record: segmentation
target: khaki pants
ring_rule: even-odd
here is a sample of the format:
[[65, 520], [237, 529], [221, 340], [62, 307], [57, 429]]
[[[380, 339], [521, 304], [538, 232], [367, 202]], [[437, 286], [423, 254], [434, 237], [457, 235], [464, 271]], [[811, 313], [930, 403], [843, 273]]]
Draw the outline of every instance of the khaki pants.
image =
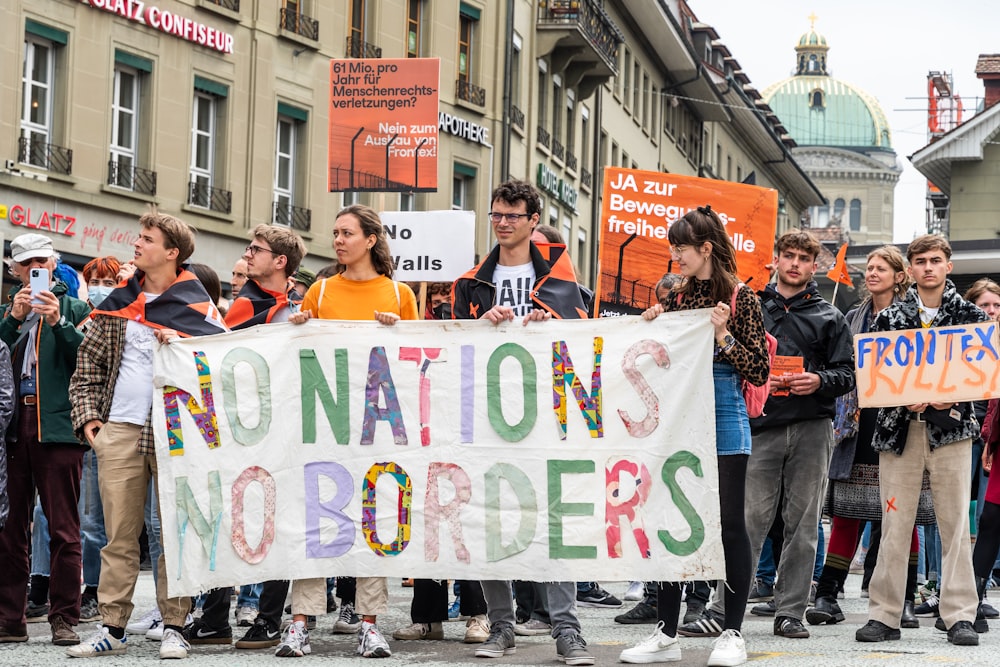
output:
[[[144, 507], [149, 482], [156, 479], [156, 460], [154, 455], [141, 455], [135, 450], [142, 427], [130, 424], [111, 422], [103, 426], [95, 439], [93, 447], [97, 456], [99, 485], [103, 504], [107, 544], [101, 551], [101, 573], [98, 588], [98, 606], [104, 625], [122, 628], [126, 626], [133, 609], [132, 597], [140, 568], [139, 541], [144, 522]], [[190, 607], [190, 598], [167, 598], [167, 568], [162, 554], [158, 562], [158, 579], [156, 583], [157, 603], [165, 625], [183, 626]]]
[[971, 440], [965, 440], [941, 446], [931, 452], [924, 422], [909, 421], [904, 453], [882, 452], [879, 457], [882, 510], [882, 534], [877, 564], [870, 585], [869, 619], [881, 622], [892, 628], [899, 628], [907, 577], [899, 575], [908, 560], [913, 528], [924, 469], [928, 470], [942, 548], [940, 615], [949, 629], [958, 621], [974, 621], [979, 602], [973, 574], [969, 524]]
[[356, 594], [355, 611], [360, 616], [375, 616], [386, 613], [388, 609], [388, 585], [386, 577], [356, 577]]
[[293, 614], [321, 616], [327, 613], [326, 578], [313, 578], [311, 579], [295, 580], [291, 581], [291, 610]]

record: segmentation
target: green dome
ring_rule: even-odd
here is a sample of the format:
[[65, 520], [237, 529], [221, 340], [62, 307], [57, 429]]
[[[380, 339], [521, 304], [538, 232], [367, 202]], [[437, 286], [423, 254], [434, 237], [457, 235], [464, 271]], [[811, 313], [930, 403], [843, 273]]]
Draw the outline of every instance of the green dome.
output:
[[887, 117], [876, 99], [852, 85], [835, 79], [829, 75], [827, 56], [829, 47], [825, 38], [813, 29], [802, 35], [796, 47], [796, 74], [765, 89], [762, 93], [764, 100], [781, 120], [791, 137], [801, 146], [828, 146], [859, 149], [877, 148], [891, 151], [891, 133]]
[[801, 146], [816, 145], [858, 148], [876, 147], [886, 149], [891, 149], [891, 130], [885, 114], [878, 102], [870, 95], [851, 85], [828, 76], [798, 75], [772, 85], [762, 92], [764, 100], [781, 120], [791, 137]]

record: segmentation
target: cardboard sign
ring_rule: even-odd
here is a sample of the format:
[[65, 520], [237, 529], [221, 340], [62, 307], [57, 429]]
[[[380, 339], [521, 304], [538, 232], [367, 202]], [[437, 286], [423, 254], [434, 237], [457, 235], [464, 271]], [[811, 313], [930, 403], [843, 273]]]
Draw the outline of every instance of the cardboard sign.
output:
[[764, 266], [772, 261], [777, 215], [777, 190], [717, 180], [611, 167], [605, 169], [599, 258], [600, 274], [597, 299], [598, 315], [638, 314], [656, 302], [654, 287], [669, 267], [670, 247], [667, 237], [669, 225], [697, 207], [708, 205], [719, 215], [735, 247], [739, 278], [756, 290], [762, 289], [770, 277]]
[[993, 398], [1000, 395], [1000, 352], [997, 321], [969, 325], [859, 334], [854, 337], [858, 401], [860, 407], [889, 407], [935, 402], [959, 402]]
[[437, 190], [439, 58], [409, 59], [331, 59], [330, 72], [329, 155], [329, 191], [429, 192]]
[[385, 327], [374, 322], [311, 321], [305, 325], [275, 324], [223, 335], [179, 340], [156, 348], [153, 414], [164, 547], [170, 595], [188, 595], [214, 587], [286, 577], [369, 576], [553, 581], [717, 579], [726, 575], [719, 516], [710, 312], [692, 311], [662, 316], [651, 322], [636, 318], [492, 324], [482, 321], [415, 321]]
[[389, 238], [389, 244], [395, 267], [394, 279], [405, 281], [453, 281], [475, 265], [475, 213], [471, 211], [447, 210], [443, 211], [400, 212], [381, 212], [380, 216]]

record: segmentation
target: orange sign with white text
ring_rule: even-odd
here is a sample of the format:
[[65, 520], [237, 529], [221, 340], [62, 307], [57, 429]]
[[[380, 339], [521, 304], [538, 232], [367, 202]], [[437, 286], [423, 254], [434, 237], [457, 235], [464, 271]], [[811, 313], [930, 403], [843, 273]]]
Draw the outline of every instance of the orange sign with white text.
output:
[[611, 167], [605, 169], [601, 226], [597, 315], [604, 316], [640, 313], [655, 303], [654, 286], [669, 269], [670, 245], [667, 236], [669, 225], [697, 207], [708, 205], [719, 215], [735, 248], [739, 278], [756, 290], [762, 289], [770, 277], [765, 266], [772, 261], [777, 215], [777, 190], [726, 181]]
[[409, 59], [333, 59], [330, 65], [330, 93], [328, 175], [329, 191], [432, 192], [437, 190], [439, 58], [413, 58]]

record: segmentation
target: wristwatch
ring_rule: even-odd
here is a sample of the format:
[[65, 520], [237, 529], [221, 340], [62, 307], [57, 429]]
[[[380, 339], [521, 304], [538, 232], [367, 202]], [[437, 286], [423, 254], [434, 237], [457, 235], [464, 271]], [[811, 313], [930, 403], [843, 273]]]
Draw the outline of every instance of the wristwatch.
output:
[[721, 346], [721, 353], [727, 353], [734, 347], [736, 343], [736, 339], [730, 334], [726, 334], [723, 339], [724, 345]]

